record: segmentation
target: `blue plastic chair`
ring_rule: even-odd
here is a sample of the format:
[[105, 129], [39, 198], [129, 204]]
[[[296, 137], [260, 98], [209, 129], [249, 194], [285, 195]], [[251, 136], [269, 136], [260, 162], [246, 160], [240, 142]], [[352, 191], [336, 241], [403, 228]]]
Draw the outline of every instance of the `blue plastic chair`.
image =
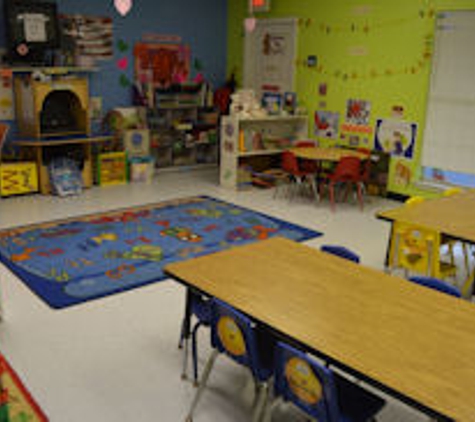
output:
[[214, 349], [206, 365], [197, 391], [189, 411], [186, 421], [191, 422], [196, 408], [204, 389], [216, 359], [220, 354], [224, 354], [239, 364], [249, 368], [256, 383], [256, 397], [252, 421], [258, 421], [263, 409], [268, 389], [268, 381], [272, 374], [274, 342], [271, 335], [244, 315], [230, 306], [216, 299], [212, 299], [211, 344]]
[[461, 293], [456, 287], [451, 285], [447, 283], [442, 280], [432, 277], [418, 276], [409, 277], [409, 281], [413, 282], [420, 285], [430, 288], [449, 295], [460, 298], [461, 297]]
[[320, 249], [324, 252], [332, 254], [351, 261], [356, 263], [360, 263], [360, 256], [354, 252], [347, 248], [342, 246], [336, 245], [322, 245]]
[[270, 417], [273, 409], [279, 402], [279, 398], [292, 403], [309, 416], [321, 422], [365, 422], [373, 419], [385, 404], [384, 400], [335, 373], [305, 353], [287, 344], [279, 342], [276, 347], [275, 359], [274, 392], [276, 399], [272, 404], [266, 408], [266, 420]]
[[[193, 381], [196, 386], [198, 383], [198, 360], [197, 337], [198, 330], [202, 327], [209, 327], [211, 323], [212, 312], [211, 307], [211, 300], [196, 292], [190, 291], [188, 292], [189, 308], [190, 317], [194, 317], [196, 321], [191, 331], [192, 353], [193, 375]], [[189, 348], [188, 341], [191, 334], [186, 332], [186, 328], [188, 321], [186, 321], [187, 315], [185, 315], [182, 325], [179, 346], [181, 349], [184, 345], [184, 351], [182, 375], [182, 379], [187, 379], [188, 352]]]

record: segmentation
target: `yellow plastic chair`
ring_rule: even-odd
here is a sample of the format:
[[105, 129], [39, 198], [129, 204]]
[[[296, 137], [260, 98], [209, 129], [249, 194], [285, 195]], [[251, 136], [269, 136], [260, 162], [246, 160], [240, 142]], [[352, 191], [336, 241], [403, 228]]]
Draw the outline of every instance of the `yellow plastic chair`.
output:
[[405, 201], [405, 205], [407, 205], [409, 206], [418, 204], [424, 202], [425, 200], [423, 197], [419, 196], [414, 196], [409, 198]]
[[424, 275], [444, 279], [456, 276], [456, 267], [452, 263], [440, 261], [440, 245], [441, 235], [436, 231], [420, 226], [397, 221], [393, 223], [392, 243], [391, 241], [389, 260], [389, 269], [403, 269], [408, 276], [411, 273]]

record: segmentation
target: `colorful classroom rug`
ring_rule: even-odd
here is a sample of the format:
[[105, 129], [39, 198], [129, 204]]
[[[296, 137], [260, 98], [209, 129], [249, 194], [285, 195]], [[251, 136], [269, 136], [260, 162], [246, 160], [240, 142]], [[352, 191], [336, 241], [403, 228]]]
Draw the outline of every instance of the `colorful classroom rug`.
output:
[[47, 422], [48, 419], [31, 395], [15, 372], [10, 366], [3, 356], [0, 353], [0, 422]]
[[141, 286], [164, 279], [163, 267], [170, 263], [211, 253], [230, 247], [281, 235], [297, 242], [320, 236], [321, 233], [242, 207], [206, 196], [198, 196], [57, 221], [47, 222], [0, 231], [0, 260], [32, 290], [49, 305], [54, 308], [61, 308]]

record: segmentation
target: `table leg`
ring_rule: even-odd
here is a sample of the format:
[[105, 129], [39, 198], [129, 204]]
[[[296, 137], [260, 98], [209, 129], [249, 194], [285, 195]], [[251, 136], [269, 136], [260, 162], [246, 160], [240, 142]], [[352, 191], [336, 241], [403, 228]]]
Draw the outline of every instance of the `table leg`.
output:
[[87, 144], [83, 144], [84, 159], [83, 168], [83, 182], [85, 187], [91, 187], [93, 183], [93, 179], [92, 160], [92, 148], [90, 143], [85, 143]]
[[186, 291], [185, 307], [185, 311], [182, 323], [180, 339], [179, 348], [184, 348], [183, 354], [183, 358], [182, 379], [186, 379], [187, 377], [188, 356], [189, 352], [189, 343], [191, 335], [191, 289], [188, 287]]
[[385, 256], [384, 267], [386, 271], [389, 271], [390, 267], [390, 254], [391, 246], [393, 239], [393, 230], [394, 222], [391, 222], [390, 232]]

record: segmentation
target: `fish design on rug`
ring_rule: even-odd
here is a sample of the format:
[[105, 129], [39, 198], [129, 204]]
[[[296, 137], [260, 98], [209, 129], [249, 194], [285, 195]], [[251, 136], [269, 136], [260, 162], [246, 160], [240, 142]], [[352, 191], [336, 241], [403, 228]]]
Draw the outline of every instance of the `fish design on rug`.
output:
[[276, 232], [276, 228], [269, 228], [259, 225], [251, 227], [237, 227], [230, 231], [226, 235], [226, 240], [230, 242], [234, 242], [244, 240], [249, 240], [254, 239], [263, 240], [269, 238], [269, 233]]
[[181, 241], [193, 243], [201, 242], [202, 238], [199, 234], [193, 233], [191, 229], [184, 227], [170, 227], [161, 231], [160, 234], [163, 236], [169, 236], [177, 239]]

